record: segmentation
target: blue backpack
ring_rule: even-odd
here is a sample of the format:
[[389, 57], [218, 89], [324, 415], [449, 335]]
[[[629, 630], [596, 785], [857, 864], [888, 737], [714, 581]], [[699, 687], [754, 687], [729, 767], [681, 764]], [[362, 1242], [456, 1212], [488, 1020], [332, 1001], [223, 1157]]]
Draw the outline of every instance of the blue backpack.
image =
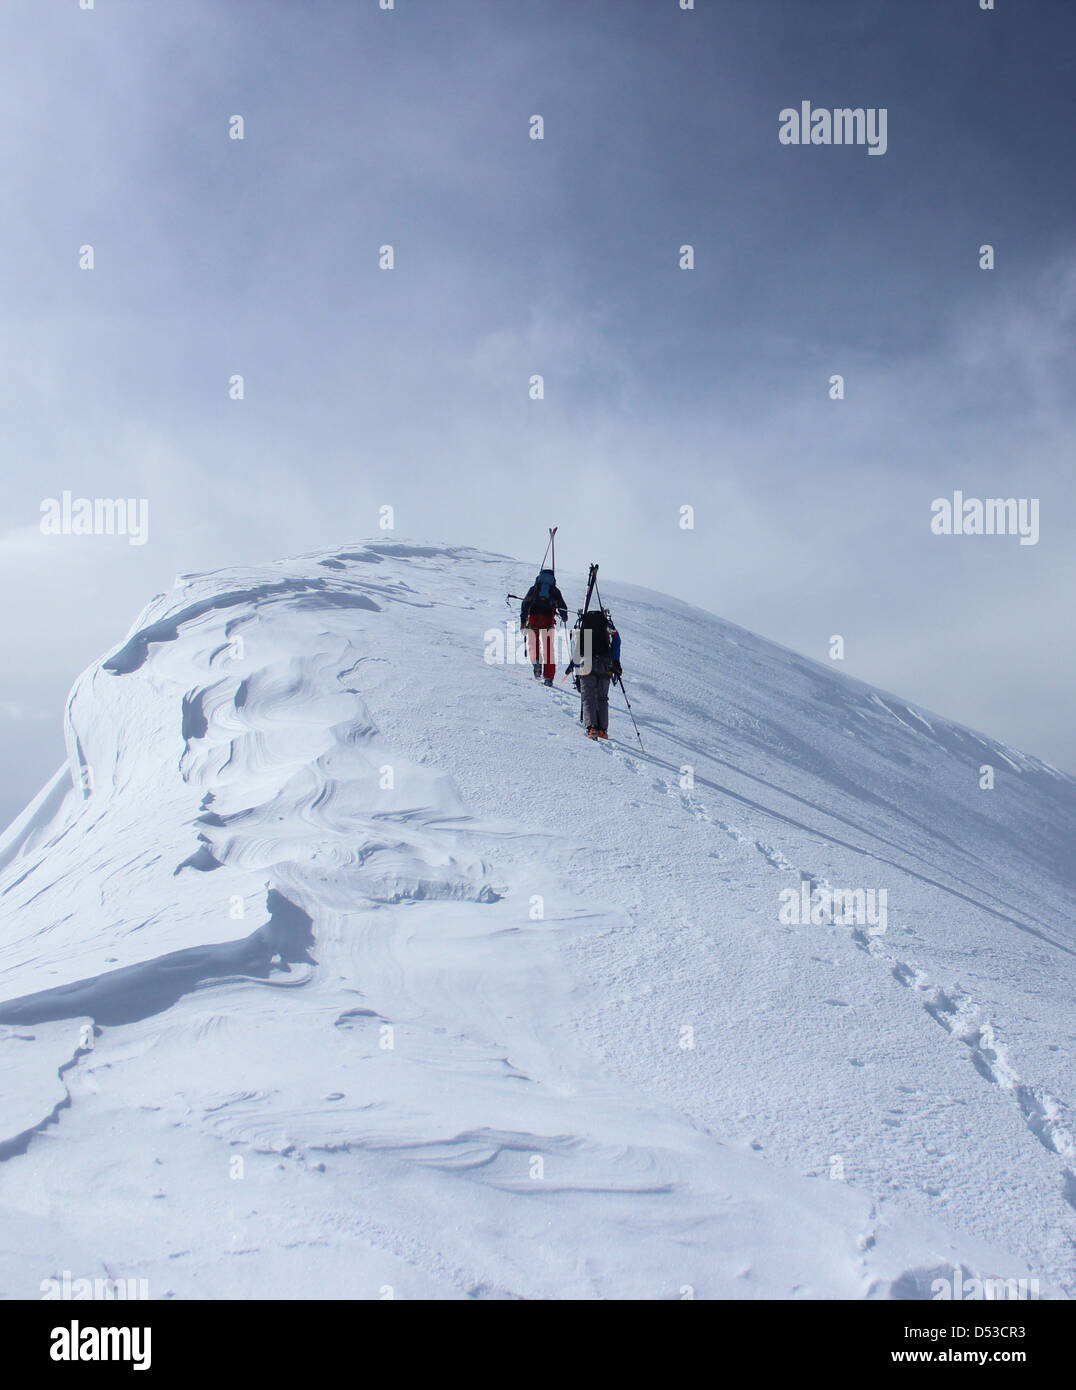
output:
[[552, 615], [554, 610], [554, 596], [556, 589], [556, 581], [554, 571], [544, 568], [538, 575], [532, 590], [533, 594], [529, 610], [532, 614], [543, 615]]

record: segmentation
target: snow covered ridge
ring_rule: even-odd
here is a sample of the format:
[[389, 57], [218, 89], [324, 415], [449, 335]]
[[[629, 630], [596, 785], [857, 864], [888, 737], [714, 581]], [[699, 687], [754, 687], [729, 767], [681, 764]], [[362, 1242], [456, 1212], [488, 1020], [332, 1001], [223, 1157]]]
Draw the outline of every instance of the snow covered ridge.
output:
[[[571, 687], [545, 688], [522, 666], [488, 662], [486, 633], [504, 623], [504, 595], [532, 578], [526, 566], [475, 550], [379, 540], [255, 568], [185, 576], [150, 603], [125, 639], [78, 680], [66, 707], [67, 764], [0, 839], [0, 1296], [38, 1298], [69, 1270], [90, 1281], [135, 1280], [159, 1297], [939, 1297], [935, 1289], [1022, 1288], [1068, 1297], [1076, 1290], [1073, 858], [1076, 782], [1045, 764], [659, 594], [602, 583], [624, 641], [625, 672], [646, 752], [616, 708], [608, 746], [582, 738]], [[815, 906], [859, 893], [876, 908], [865, 923]], [[570, 607], [581, 586], [559, 575]]]

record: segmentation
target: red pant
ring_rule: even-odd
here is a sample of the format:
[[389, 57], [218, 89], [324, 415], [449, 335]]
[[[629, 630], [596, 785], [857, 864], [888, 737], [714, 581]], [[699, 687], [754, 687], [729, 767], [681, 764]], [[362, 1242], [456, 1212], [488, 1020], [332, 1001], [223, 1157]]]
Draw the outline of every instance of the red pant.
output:
[[556, 664], [554, 650], [555, 625], [556, 619], [552, 615], [533, 615], [528, 618], [527, 629], [527, 647], [528, 657], [532, 664], [544, 663], [543, 675], [545, 679], [550, 680], [554, 678], [556, 671]]

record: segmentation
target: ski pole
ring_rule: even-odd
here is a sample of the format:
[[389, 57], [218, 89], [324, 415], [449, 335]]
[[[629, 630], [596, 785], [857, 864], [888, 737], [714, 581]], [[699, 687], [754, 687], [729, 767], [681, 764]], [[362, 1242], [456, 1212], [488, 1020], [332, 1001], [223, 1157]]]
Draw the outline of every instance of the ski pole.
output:
[[621, 677], [617, 677], [616, 682], [619, 686], [636, 733], [641, 749], [645, 752], [638, 726], [635, 720], [629, 700]]

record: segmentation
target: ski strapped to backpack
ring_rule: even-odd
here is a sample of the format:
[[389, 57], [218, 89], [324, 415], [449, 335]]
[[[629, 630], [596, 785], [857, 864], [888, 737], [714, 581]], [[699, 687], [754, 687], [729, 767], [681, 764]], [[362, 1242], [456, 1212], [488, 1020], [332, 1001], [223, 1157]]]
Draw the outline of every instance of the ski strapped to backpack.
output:
[[[549, 529], [549, 536], [539, 569], [537, 583], [541, 582], [546, 574], [553, 577], [539, 593], [540, 598], [551, 600], [553, 590], [556, 586], [555, 575], [555, 536], [559, 528], [555, 526]], [[522, 602], [524, 597], [510, 592], [506, 597], [506, 605], [510, 605], [513, 601]], [[550, 568], [546, 569], [546, 558], [551, 555]]]
[[[591, 600], [596, 587], [598, 564], [590, 564], [583, 607], [578, 611], [577, 620], [577, 627], [581, 622], [583, 617], [589, 610]], [[566, 682], [576, 664], [573, 657], [569, 662], [562, 678], [562, 684]], [[582, 721], [582, 708], [579, 716]], [[576, 683], [578, 687], [578, 677]]]
[[[546, 549], [546, 553], [552, 552], [550, 566], [551, 571], [555, 574], [555, 537], [558, 527], [555, 526], [549, 529], [549, 541]], [[544, 568], [545, 562], [545, 553], [542, 562], [542, 568]]]
[[597, 564], [593, 564], [589, 567], [589, 571], [583, 607], [581, 611], [581, 616], [589, 610], [590, 602], [596, 588], [598, 570], [599, 566]]

